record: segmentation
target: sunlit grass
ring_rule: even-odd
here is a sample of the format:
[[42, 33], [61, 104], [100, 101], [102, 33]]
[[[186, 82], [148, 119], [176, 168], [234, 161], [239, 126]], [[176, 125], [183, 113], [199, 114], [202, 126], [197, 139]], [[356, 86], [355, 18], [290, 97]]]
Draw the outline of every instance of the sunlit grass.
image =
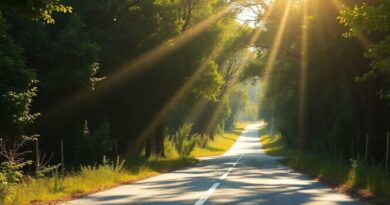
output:
[[153, 159], [147, 160], [140, 158], [129, 160], [121, 171], [114, 171], [111, 166], [87, 167], [83, 168], [80, 172], [67, 174], [63, 177], [53, 177], [38, 179], [32, 179], [20, 184], [13, 186], [10, 190], [6, 201], [0, 204], [19, 204], [42, 203], [52, 201], [58, 201], [67, 200], [90, 193], [114, 187], [118, 185], [132, 182], [156, 175], [192, 164], [198, 161], [194, 159], [178, 159], [180, 158]]
[[[273, 135], [269, 135], [265, 128], [260, 131], [260, 141], [266, 154], [284, 156], [287, 158], [286, 162], [291, 167], [303, 171], [312, 176], [321, 178], [326, 182], [336, 185], [348, 190], [352, 188], [357, 189], [361, 189], [360, 193], [368, 192], [382, 196], [386, 198], [390, 198], [390, 175], [387, 173], [380, 167], [376, 165], [367, 165], [360, 160], [346, 160], [345, 158], [327, 153], [311, 153], [306, 152], [304, 153], [298, 150], [287, 148], [284, 143], [280, 134]], [[385, 204], [389, 203], [388, 199], [381, 199], [379, 200], [386, 200]]]
[[165, 146], [167, 158], [159, 158], [151, 157], [149, 160], [142, 157], [137, 157], [126, 160], [122, 170], [115, 170], [113, 165], [104, 165], [84, 167], [79, 171], [65, 174], [64, 176], [54, 176], [46, 178], [36, 179], [27, 179], [22, 183], [12, 186], [7, 195], [7, 200], [0, 204], [5, 205], [11, 204], [16, 205], [20, 204], [45, 203], [56, 201], [64, 201], [82, 196], [99, 191], [111, 188], [119, 185], [133, 182], [184, 167], [188, 165], [198, 162], [194, 157], [222, 155], [231, 147], [245, 128], [248, 123], [237, 123], [233, 130], [216, 136], [214, 140], [210, 140], [205, 148], [196, 147], [192, 153], [190, 158], [180, 158], [171, 146]]
[[247, 124], [248, 123], [237, 123], [232, 131], [226, 132], [224, 134], [220, 134], [216, 136], [215, 136], [214, 140], [210, 140], [205, 148], [197, 147], [194, 150], [191, 154], [191, 156], [196, 157], [212, 156], [216, 156], [224, 154], [234, 143], [236, 140], [244, 130]]
[[262, 145], [264, 152], [271, 155], [280, 155], [284, 154], [286, 150], [285, 151], [284, 146], [281, 140], [281, 137], [278, 133], [277, 135], [273, 135], [265, 134], [266, 135], [261, 135], [260, 140], [260, 142]]

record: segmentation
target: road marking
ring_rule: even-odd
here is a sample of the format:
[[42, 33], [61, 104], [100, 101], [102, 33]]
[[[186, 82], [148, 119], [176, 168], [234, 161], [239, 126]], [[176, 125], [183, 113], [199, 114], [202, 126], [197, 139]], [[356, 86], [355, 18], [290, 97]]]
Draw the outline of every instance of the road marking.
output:
[[226, 178], [228, 176], [229, 172], [226, 172], [218, 179], [222, 180]]
[[216, 182], [218, 183], [214, 183], [212, 187], [207, 191], [205, 195], [198, 200], [194, 205], [203, 205], [212, 194], [220, 184], [220, 182]]
[[[222, 182], [215, 182], [212, 187], [211, 186], [205, 194], [205, 195], [200, 198], [194, 205], [203, 205], [213, 193], [221, 183]], [[233, 165], [233, 166], [228, 169], [219, 179], [220, 180], [224, 180], [228, 175], [234, 168], [239, 162], [242, 158], [244, 154], [242, 154]]]
[[244, 155], [243, 153], [239, 158], [240, 159], [236, 159], [238, 160], [233, 164], [235, 164], [234, 167], [237, 163], [238, 165], [238, 163], [242, 158]]

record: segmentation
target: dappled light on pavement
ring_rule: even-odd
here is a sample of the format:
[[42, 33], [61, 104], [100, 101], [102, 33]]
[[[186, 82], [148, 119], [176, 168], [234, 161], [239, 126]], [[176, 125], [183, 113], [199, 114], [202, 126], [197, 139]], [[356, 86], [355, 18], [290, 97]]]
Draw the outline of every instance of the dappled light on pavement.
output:
[[[357, 205], [362, 204], [345, 195], [340, 194], [325, 186], [291, 169], [282, 165], [278, 161], [279, 157], [269, 156], [264, 153], [259, 142], [259, 123], [248, 126], [228, 152], [221, 156], [209, 158], [196, 165], [169, 173], [164, 174], [131, 184], [122, 186], [106, 191], [91, 195], [81, 199], [72, 201], [64, 204], [73, 205], [95, 204], [104, 205], [147, 204], [198, 204], [262, 204], [295, 205], [301, 204], [308, 205], [312, 204], [341, 205]], [[207, 190], [209, 195], [204, 197]], [[215, 189], [209, 190], [214, 185]], [[200, 203], [198, 199], [203, 199]]]

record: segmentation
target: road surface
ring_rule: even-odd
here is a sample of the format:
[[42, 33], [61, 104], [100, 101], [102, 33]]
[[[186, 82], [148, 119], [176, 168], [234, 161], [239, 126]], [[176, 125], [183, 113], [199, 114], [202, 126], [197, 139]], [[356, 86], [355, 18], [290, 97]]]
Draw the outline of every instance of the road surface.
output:
[[180, 205], [184, 204], [195, 205], [218, 204], [244, 204], [296, 205], [300, 204], [309, 205], [360, 205], [364, 204], [345, 195], [338, 193], [307, 177], [280, 164], [275, 157], [265, 155], [260, 145], [258, 135], [259, 125], [249, 125], [228, 152], [222, 156], [209, 158], [193, 166], [140, 181], [98, 193], [79, 199], [64, 203], [66, 205], [95, 205], [158, 204]]

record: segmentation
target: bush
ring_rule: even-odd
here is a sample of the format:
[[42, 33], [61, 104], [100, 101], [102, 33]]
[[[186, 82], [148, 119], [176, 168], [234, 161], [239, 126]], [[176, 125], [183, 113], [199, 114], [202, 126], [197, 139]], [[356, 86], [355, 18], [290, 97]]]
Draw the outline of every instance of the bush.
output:
[[209, 137], [207, 134], [202, 134], [204, 135], [197, 135], [197, 144], [200, 148], [204, 148], [206, 147], [208, 143]]
[[22, 157], [26, 154], [30, 152], [26, 151], [21, 151], [21, 149], [27, 142], [31, 141], [36, 140], [36, 136], [27, 137], [23, 136], [20, 140], [16, 141], [12, 146], [8, 146], [4, 140], [0, 138], [0, 155], [6, 160], [0, 164], [0, 202], [5, 202], [7, 194], [11, 186], [16, 185], [14, 184], [19, 183], [23, 176], [23, 168], [28, 165], [32, 164], [32, 160], [26, 160]]
[[83, 128], [79, 132], [77, 137], [75, 149], [74, 150], [75, 158], [79, 160], [80, 163], [87, 164], [93, 164], [103, 157], [112, 146], [113, 145], [113, 141], [110, 135], [111, 133], [110, 128], [110, 124], [106, 122], [102, 123], [99, 128], [91, 132], [89, 130], [87, 121], [85, 121]]
[[180, 157], [184, 158], [189, 156], [190, 154], [194, 149], [198, 141], [198, 134], [192, 135], [191, 136], [191, 132], [192, 124], [186, 123], [177, 130], [175, 134], [171, 137], [172, 142], [176, 151], [179, 155]]

